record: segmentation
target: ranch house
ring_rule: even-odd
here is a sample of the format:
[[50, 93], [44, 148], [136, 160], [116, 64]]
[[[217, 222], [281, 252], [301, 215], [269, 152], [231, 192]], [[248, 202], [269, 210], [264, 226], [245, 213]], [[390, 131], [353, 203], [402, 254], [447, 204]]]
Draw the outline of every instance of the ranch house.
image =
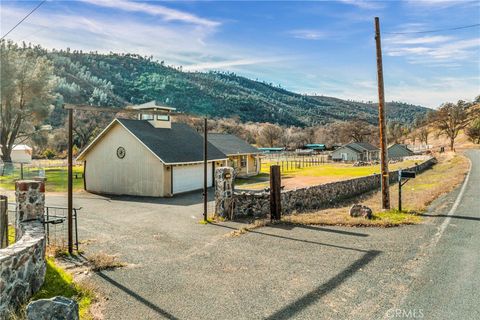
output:
[[380, 159], [380, 152], [378, 148], [374, 146], [369, 143], [361, 142], [356, 143], [350, 143], [343, 146], [337, 149], [332, 152], [332, 160], [337, 161], [374, 161]]
[[[105, 194], [145, 196], [158, 197], [168, 197], [181, 193], [203, 188], [203, 137], [185, 123], [172, 123], [170, 115], [152, 115], [139, 113], [138, 120], [114, 119], [79, 155], [76, 160], [83, 161], [85, 173], [85, 189], [91, 192]], [[213, 176], [215, 167], [226, 165], [227, 156], [209, 142], [208, 147], [208, 186], [213, 186]], [[157, 106], [153, 102], [134, 107], [143, 110], [162, 110], [172, 112], [173, 108]]]
[[260, 151], [235, 135], [218, 133], [210, 133], [208, 136], [208, 141], [215, 146], [215, 147], [228, 156], [228, 166], [234, 167], [237, 177], [245, 177], [258, 175], [260, 170], [260, 160], [259, 155]]

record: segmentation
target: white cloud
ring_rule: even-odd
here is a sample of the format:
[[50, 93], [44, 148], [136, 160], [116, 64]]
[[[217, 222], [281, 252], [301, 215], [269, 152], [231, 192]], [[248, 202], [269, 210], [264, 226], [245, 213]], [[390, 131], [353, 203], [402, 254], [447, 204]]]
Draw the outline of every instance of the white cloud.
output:
[[195, 15], [156, 4], [154, 5], [150, 4], [124, 0], [80, 0], [80, 1], [98, 6], [99, 6], [132, 12], [141, 12], [147, 14], [161, 17], [167, 21], [177, 21], [209, 27], [215, 27], [220, 25], [219, 22], [199, 17]]
[[430, 9], [443, 9], [455, 6], [477, 6], [479, 5], [478, 1], [455, 0], [408, 0], [404, 2], [411, 7], [415, 7], [421, 9], [429, 8]]
[[459, 63], [466, 62], [478, 62], [478, 57], [480, 49], [480, 38], [473, 38], [461, 39], [448, 36], [431, 36], [399, 35], [398, 36], [388, 37], [384, 40], [385, 46], [384, 50], [387, 56], [404, 57], [410, 62], [416, 64], [420, 63], [425, 64], [449, 66], [458, 67]]
[[380, 1], [375, 1], [369, 0], [371, 1], [365, 0], [338, 0], [343, 3], [350, 5], [355, 6], [362, 9], [371, 10], [381, 9], [385, 7], [385, 5]]
[[326, 32], [320, 30], [308, 29], [297, 29], [299, 30], [294, 30], [287, 32], [295, 38], [299, 39], [310, 40], [318, 40], [323, 39], [329, 36], [330, 35]]
[[454, 38], [447, 36], [427, 36], [415, 37], [407, 36], [399, 35], [401, 36], [388, 37], [384, 39], [385, 42], [393, 44], [402, 44], [406, 45], [417, 44], [430, 44], [435, 43], [446, 42], [454, 39]]
[[284, 57], [280, 57], [266, 58], [259, 57], [257, 58], [249, 58], [230, 60], [225, 60], [209, 62], [200, 63], [196, 64], [188, 65], [183, 68], [184, 71], [195, 71], [216, 70], [221, 69], [232, 70], [233, 67], [251, 65], [266, 64], [274, 62], [278, 62], [288, 60], [291, 58]]

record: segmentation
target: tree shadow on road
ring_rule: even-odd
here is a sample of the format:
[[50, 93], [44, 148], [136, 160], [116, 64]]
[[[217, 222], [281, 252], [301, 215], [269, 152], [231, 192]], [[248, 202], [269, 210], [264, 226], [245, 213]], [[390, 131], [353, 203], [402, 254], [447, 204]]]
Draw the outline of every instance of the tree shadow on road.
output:
[[[295, 241], [312, 244], [330, 247], [347, 250], [349, 250], [361, 252], [369, 252], [366, 250], [348, 247], [337, 245], [319, 242], [305, 239], [300, 239], [287, 236], [274, 234], [255, 230], [247, 230], [248, 233], [256, 234], [259, 235], [272, 237], [286, 240]], [[240, 231], [237, 228], [221, 224], [213, 223], [208, 224], [210, 225], [230, 229], [236, 231]]]
[[116, 281], [108, 276], [102, 272], [97, 272], [96, 274], [103, 279], [126, 293], [133, 298], [160, 315], [166, 319], [177, 320], [178, 318], [166, 311], [159, 307], [155, 304], [141, 296], [135, 292]]
[[359, 260], [357, 260], [337, 275], [308, 293], [277, 311], [265, 319], [274, 320], [294, 318], [296, 314], [307, 308], [311, 305], [315, 303], [325, 295], [340, 285], [359, 270], [370, 262], [381, 253], [380, 251], [370, 250], [365, 253]]
[[366, 237], [370, 236], [368, 235], [370, 234], [341, 230], [331, 228], [327, 228], [318, 226], [310, 225], [297, 224], [285, 222], [281, 222], [281, 223], [270, 225], [269, 226], [274, 228], [287, 229], [289, 230], [295, 228], [299, 228], [311, 230], [316, 231], [320, 231], [325, 232], [334, 233], [351, 236]]

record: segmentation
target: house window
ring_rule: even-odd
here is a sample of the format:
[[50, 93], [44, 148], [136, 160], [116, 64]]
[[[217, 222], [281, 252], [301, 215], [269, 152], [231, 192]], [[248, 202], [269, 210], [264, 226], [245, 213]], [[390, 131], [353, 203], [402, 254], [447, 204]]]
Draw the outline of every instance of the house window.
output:
[[162, 121], [168, 121], [170, 120], [170, 116], [168, 115], [157, 115], [157, 120]]
[[243, 155], [245, 156], [241, 156], [241, 160], [240, 163], [242, 168], [246, 167], [247, 165], [247, 156]]
[[141, 114], [141, 120], [154, 120], [154, 115], [148, 114]]

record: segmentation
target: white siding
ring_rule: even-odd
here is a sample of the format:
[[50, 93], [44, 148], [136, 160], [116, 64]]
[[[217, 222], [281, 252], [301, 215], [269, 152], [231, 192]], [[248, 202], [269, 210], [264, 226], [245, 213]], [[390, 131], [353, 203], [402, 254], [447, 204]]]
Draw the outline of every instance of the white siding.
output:
[[[124, 195], [155, 196], [164, 196], [163, 186], [164, 170], [162, 162], [136, 138], [117, 122], [111, 129], [85, 156], [86, 164], [86, 185], [88, 191], [102, 193]], [[117, 158], [117, 150], [120, 146], [124, 147], [126, 151], [126, 156], [122, 159]]]

